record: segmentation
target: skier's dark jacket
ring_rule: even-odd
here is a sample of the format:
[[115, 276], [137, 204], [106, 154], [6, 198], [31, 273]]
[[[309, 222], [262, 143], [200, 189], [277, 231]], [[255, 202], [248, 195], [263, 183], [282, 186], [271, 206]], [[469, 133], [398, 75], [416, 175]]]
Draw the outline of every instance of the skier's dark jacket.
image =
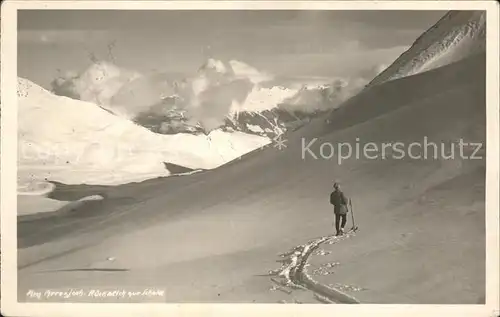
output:
[[336, 190], [331, 193], [330, 198], [330, 202], [334, 207], [334, 211], [337, 215], [338, 213], [342, 214], [347, 211], [347, 205], [348, 201], [346, 197], [343, 192], [339, 190]]

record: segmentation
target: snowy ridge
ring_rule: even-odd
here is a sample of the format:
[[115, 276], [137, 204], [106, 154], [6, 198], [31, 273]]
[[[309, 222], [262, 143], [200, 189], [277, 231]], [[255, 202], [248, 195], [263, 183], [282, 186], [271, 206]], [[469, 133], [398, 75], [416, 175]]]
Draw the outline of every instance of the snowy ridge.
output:
[[446, 14], [433, 26], [419, 37], [408, 50], [401, 55], [398, 59], [369, 83], [369, 86], [376, 85], [384, 82], [430, 70], [452, 63], [472, 55], [485, 51], [486, 43], [485, 33], [486, 31], [486, 13], [483, 11], [451, 11]]

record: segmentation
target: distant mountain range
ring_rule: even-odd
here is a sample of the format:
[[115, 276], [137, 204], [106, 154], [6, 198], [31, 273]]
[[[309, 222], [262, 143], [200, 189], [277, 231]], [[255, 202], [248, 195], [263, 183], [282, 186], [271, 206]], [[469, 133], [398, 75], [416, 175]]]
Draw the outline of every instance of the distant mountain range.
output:
[[348, 97], [346, 83], [338, 79], [314, 78], [281, 78], [258, 70], [243, 62], [232, 60], [227, 62], [209, 58], [192, 76], [182, 77], [178, 74], [159, 73], [148, 75], [143, 75], [131, 70], [122, 69], [113, 64], [102, 61], [94, 64], [81, 74], [55, 79], [52, 91], [56, 94], [95, 103], [112, 113], [128, 119], [157, 133], [164, 134], [190, 133], [195, 134], [207, 133], [215, 129], [226, 131], [238, 131], [261, 136], [272, 137], [290, 130], [299, 128], [315, 117], [324, 113]]

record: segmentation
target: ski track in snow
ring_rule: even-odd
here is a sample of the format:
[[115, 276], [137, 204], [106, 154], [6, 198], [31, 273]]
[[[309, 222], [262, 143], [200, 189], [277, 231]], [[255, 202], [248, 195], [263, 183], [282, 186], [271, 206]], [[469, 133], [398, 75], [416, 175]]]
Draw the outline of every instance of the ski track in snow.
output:
[[312, 278], [307, 269], [309, 258], [320, 245], [325, 243], [334, 244], [354, 236], [356, 232], [351, 229], [342, 236], [325, 236], [312, 240], [305, 244], [297, 246], [287, 252], [280, 254], [282, 264], [281, 268], [269, 272], [269, 275], [282, 278], [281, 282], [272, 276], [271, 281], [278, 285], [274, 285], [270, 290], [280, 290], [290, 295], [292, 291], [285, 288], [308, 290], [312, 292], [317, 300], [326, 303], [337, 303], [360, 304], [359, 300], [330, 285], [325, 285], [318, 282]]

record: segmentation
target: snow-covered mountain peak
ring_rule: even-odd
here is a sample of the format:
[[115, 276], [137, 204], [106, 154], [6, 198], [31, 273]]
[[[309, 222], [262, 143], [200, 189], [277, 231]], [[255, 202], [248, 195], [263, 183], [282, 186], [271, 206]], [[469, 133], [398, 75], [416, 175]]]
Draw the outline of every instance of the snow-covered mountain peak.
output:
[[371, 81], [369, 85], [376, 85], [391, 80], [412, 75], [447, 65], [465, 58], [472, 55], [485, 52], [486, 44], [486, 11], [451, 11], [446, 14], [434, 25], [420, 36], [407, 51], [406, 51], [389, 66]]

